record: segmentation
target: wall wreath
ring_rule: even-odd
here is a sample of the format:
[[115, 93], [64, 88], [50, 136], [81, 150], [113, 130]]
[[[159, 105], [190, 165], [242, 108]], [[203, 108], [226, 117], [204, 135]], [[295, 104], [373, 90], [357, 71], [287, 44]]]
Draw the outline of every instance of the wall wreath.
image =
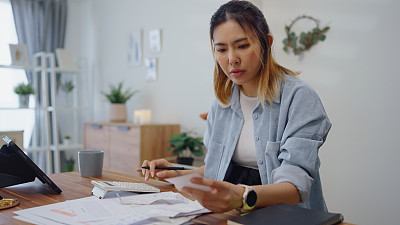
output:
[[[299, 16], [294, 20], [293, 20], [289, 26], [285, 26], [285, 29], [287, 37], [283, 41], [284, 46], [283, 48], [285, 52], [289, 53], [291, 51], [288, 49], [293, 49], [293, 54], [298, 55], [305, 51], [309, 50], [311, 47], [320, 41], [324, 41], [326, 38], [326, 32], [331, 28], [328, 26], [321, 28], [319, 26], [319, 20], [307, 15]], [[304, 32], [304, 31], [300, 33], [300, 37], [298, 36], [292, 31], [292, 27], [301, 19], [306, 19], [311, 20], [315, 23], [315, 27], [310, 31]]]

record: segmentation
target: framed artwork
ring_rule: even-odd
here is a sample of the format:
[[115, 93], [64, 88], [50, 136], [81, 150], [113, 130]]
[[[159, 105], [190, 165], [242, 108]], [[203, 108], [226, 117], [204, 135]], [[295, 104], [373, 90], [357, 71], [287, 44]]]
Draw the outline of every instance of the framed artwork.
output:
[[13, 44], [9, 44], [10, 51], [11, 57], [11, 61], [12, 59], [11, 65], [22, 66], [28, 66], [30, 65], [28, 55], [27, 48], [25, 44], [16, 44], [18, 45]]
[[65, 49], [57, 48], [55, 51], [58, 64], [58, 65], [61, 69], [68, 70], [76, 70], [77, 68], [75, 61], [75, 58], [72, 52], [72, 51], [67, 50]]
[[128, 52], [127, 56], [128, 66], [132, 67], [136, 67], [141, 65], [142, 58], [141, 41], [141, 30], [136, 30], [129, 33], [128, 42]]
[[151, 51], [154, 52], [160, 52], [161, 50], [161, 38], [160, 29], [155, 29], [150, 31], [149, 32], [149, 40], [150, 46], [149, 46]]
[[146, 80], [149, 81], [153, 81], [157, 80], [157, 62], [156, 58], [147, 58], [145, 63], [146, 65]]

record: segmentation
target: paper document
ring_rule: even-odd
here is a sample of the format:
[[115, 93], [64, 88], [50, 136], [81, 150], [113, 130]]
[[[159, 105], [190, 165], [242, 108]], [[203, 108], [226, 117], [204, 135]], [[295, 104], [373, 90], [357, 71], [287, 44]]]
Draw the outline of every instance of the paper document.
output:
[[202, 177], [200, 174], [196, 173], [190, 173], [190, 174], [164, 179], [167, 181], [174, 184], [176, 189], [180, 191], [181, 191], [183, 187], [189, 187], [194, 188], [205, 191], [211, 191], [211, 188], [208, 186], [196, 184], [193, 183], [189, 180], [193, 177]]
[[170, 201], [175, 200], [186, 204], [190, 202], [190, 200], [186, 198], [182, 195], [178, 193], [170, 192], [160, 192], [162, 193], [150, 194], [143, 194], [126, 197], [122, 198], [117, 194], [119, 198], [121, 203], [125, 205], [149, 205], [157, 201], [161, 201], [165, 200], [166, 201]]
[[109, 192], [105, 199], [99, 199], [94, 196], [47, 205], [23, 210], [15, 211], [16, 216], [14, 218], [35, 224], [48, 225], [52, 224], [93, 225], [136, 224], [155, 224], [159, 225], [166, 224], [180, 224], [188, 221], [198, 215], [210, 212], [202, 206], [199, 202], [188, 199], [178, 193], [168, 192], [163, 192], [155, 194], [140, 194], [129, 192], [118, 192], [122, 197], [117, 197], [115, 192]]

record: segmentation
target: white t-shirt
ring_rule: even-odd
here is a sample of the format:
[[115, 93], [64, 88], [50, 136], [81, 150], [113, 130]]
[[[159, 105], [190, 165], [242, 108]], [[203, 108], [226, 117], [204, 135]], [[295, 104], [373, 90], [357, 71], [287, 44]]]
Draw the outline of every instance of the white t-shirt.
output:
[[258, 102], [259, 101], [257, 97], [249, 97], [245, 95], [240, 91], [240, 94], [239, 98], [240, 104], [244, 119], [244, 122], [233, 157], [233, 162], [234, 162], [240, 165], [252, 168], [258, 169], [256, 158], [255, 144], [254, 139], [254, 128], [252, 115], [255, 108]]

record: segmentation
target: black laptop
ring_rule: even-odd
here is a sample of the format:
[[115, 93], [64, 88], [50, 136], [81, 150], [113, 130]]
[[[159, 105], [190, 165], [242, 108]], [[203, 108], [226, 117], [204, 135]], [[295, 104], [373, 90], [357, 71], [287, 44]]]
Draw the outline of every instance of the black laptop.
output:
[[3, 140], [7, 143], [2, 146], [0, 152], [0, 188], [23, 183], [35, 181], [36, 176], [42, 183], [46, 184], [57, 193], [60, 194], [62, 191], [26, 154], [9, 138], [7, 136], [3, 136]]

